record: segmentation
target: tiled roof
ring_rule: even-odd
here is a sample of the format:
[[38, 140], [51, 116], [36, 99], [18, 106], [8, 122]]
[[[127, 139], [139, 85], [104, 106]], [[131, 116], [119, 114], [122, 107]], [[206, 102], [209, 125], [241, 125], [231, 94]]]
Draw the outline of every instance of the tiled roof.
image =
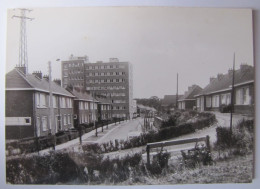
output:
[[190, 100], [193, 99], [195, 100], [195, 95], [199, 94], [202, 90], [202, 88], [197, 85], [191, 85], [193, 86], [189, 87], [188, 91], [186, 92], [185, 93], [178, 101]]
[[[212, 79], [212, 80], [198, 95], [208, 94], [223, 90], [231, 90], [232, 84], [232, 71], [230, 71], [230, 73], [220, 75], [219, 74], [217, 78]], [[253, 66], [245, 65], [241, 65], [240, 69], [239, 70], [235, 70], [235, 76], [234, 85], [236, 85], [251, 81], [254, 81], [254, 68]]]
[[77, 98], [75, 99], [86, 101], [93, 101], [93, 97], [89, 94], [86, 92], [79, 91], [75, 90], [71, 91], [71, 93]]
[[108, 98], [102, 98], [95, 96], [97, 97], [95, 97], [97, 101], [98, 101], [102, 104], [111, 104], [111, 100]]
[[[45, 79], [40, 79], [36, 77], [32, 74], [26, 74], [26, 75], [22, 73], [17, 69], [13, 69], [13, 70], [7, 73], [6, 76], [6, 89], [19, 89], [21, 90], [31, 88], [31, 89], [40, 91], [49, 92], [49, 81], [48, 81]], [[75, 97], [65, 89], [58, 85], [54, 82], [52, 80], [51, 85], [51, 87], [53, 94], [59, 94], [61, 95]]]

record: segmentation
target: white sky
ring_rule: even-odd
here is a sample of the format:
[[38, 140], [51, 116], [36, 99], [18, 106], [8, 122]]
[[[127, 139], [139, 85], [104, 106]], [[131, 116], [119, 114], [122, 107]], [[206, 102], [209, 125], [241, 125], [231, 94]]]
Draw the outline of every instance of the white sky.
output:
[[[232, 66], [234, 51], [236, 55], [236, 69], [243, 61], [253, 66], [252, 10], [240, 9], [223, 9], [189, 8], [151, 7], [94, 7], [90, 8], [47, 8], [35, 9], [26, 15], [36, 19], [27, 22], [28, 48], [29, 72], [40, 70], [47, 75], [47, 61], [53, 61], [53, 78], [61, 78], [61, 65], [55, 59], [67, 60], [70, 55], [81, 56], [88, 55], [91, 62], [106, 61], [112, 57], [117, 57], [121, 61], [128, 61], [132, 63], [134, 68], [134, 98], [155, 96], [162, 97], [167, 94], [176, 94], [176, 73], [179, 72], [179, 92], [183, 93], [191, 84], [199, 84], [203, 89], [209, 82], [209, 77], [215, 76], [219, 73], [226, 73]], [[7, 62], [6, 71], [13, 69], [18, 62], [19, 36], [19, 19], [11, 19], [12, 15], [20, 15], [19, 10], [9, 10], [8, 14], [7, 37]]]

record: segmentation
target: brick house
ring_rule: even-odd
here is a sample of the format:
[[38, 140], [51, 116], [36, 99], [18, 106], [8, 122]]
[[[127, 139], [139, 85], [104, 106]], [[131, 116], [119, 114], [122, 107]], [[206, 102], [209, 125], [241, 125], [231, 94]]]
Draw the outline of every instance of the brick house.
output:
[[53, 103], [53, 109], [54, 115], [50, 117], [50, 97], [49, 82], [47, 78], [43, 78], [41, 72], [35, 72], [32, 74], [25, 74], [20, 68], [16, 68], [6, 74], [6, 99], [5, 115], [6, 135], [6, 139], [17, 139], [40, 136], [47, 136], [50, 132], [53, 134], [63, 130], [67, 130], [73, 127], [73, 100], [74, 96], [66, 90], [54, 82], [51, 82], [51, 86], [53, 97], [52, 101]]
[[[73, 96], [75, 96], [74, 101], [74, 119], [77, 120], [78, 120], [78, 124], [86, 124], [93, 123], [94, 119], [97, 121], [98, 113], [98, 109], [97, 107], [98, 101], [95, 99], [88, 93], [86, 91], [75, 88], [74, 88], [70, 91]], [[95, 117], [93, 116], [95, 115]], [[94, 113], [95, 111], [95, 114]]]
[[194, 109], [195, 106], [196, 108], [196, 99], [195, 95], [199, 94], [201, 92], [202, 88], [197, 85], [193, 85], [189, 87], [188, 86], [188, 91], [186, 91], [182, 97], [178, 100], [178, 108], [182, 110], [190, 110]]
[[[222, 105], [227, 106], [231, 104], [232, 79], [233, 71], [229, 70], [227, 74], [218, 74], [216, 78], [210, 78], [210, 83], [196, 96], [197, 106], [198, 111], [207, 111], [211, 110], [214, 111], [218, 111]], [[246, 64], [241, 64], [239, 70], [235, 70], [234, 81], [234, 112], [236, 113], [253, 114], [254, 110], [254, 67]]]
[[100, 121], [104, 121], [111, 120], [112, 118], [112, 104], [111, 99], [102, 97], [103, 96], [97, 96], [95, 97], [98, 102], [98, 120]]

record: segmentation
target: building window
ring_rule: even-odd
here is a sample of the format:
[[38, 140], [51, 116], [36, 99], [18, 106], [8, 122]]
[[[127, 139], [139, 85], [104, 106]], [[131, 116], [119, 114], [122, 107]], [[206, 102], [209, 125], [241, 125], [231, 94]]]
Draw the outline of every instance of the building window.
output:
[[43, 131], [47, 131], [48, 129], [48, 123], [47, 116], [43, 116], [45, 117], [42, 117], [42, 129]]
[[214, 95], [212, 98], [212, 107], [219, 107], [219, 95]]
[[67, 115], [65, 114], [64, 113], [63, 120], [64, 125], [67, 125]]
[[67, 116], [68, 120], [68, 124], [71, 124], [71, 115], [69, 113]]
[[53, 107], [56, 108], [57, 108], [58, 104], [57, 99], [59, 98], [57, 96], [53, 96]]
[[[208, 96], [206, 98], [206, 107], [209, 107], [207, 108], [211, 107], [211, 98], [212, 97]], [[197, 98], [197, 100], [198, 100], [198, 99]]]
[[37, 137], [39, 137], [41, 132], [40, 124], [41, 126], [40, 117], [37, 117], [36, 119], [36, 123]]
[[251, 100], [251, 96], [249, 94], [249, 87], [242, 87], [244, 88], [237, 89], [236, 92], [236, 104], [239, 105], [248, 105], [252, 102], [250, 102]]

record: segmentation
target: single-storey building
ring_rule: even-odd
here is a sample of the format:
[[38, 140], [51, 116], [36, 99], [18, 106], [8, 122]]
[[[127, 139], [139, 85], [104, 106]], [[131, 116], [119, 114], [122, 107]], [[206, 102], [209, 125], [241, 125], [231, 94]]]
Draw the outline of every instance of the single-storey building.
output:
[[[227, 74], [218, 74], [216, 78], [210, 78], [210, 82], [196, 97], [197, 103], [197, 109], [200, 111], [207, 111], [211, 110], [215, 111], [219, 111], [221, 107], [226, 106], [230, 106], [231, 102], [232, 80], [233, 70], [230, 69]], [[237, 113], [249, 114], [253, 114], [254, 110], [254, 67], [246, 64], [241, 64], [239, 70], [235, 70], [234, 79], [234, 112]]]
[[188, 91], [186, 91], [182, 97], [178, 100], [178, 108], [182, 110], [193, 110], [196, 106], [196, 99], [195, 95], [196, 95], [202, 91], [202, 88], [197, 85], [193, 85], [189, 87], [188, 86]]

